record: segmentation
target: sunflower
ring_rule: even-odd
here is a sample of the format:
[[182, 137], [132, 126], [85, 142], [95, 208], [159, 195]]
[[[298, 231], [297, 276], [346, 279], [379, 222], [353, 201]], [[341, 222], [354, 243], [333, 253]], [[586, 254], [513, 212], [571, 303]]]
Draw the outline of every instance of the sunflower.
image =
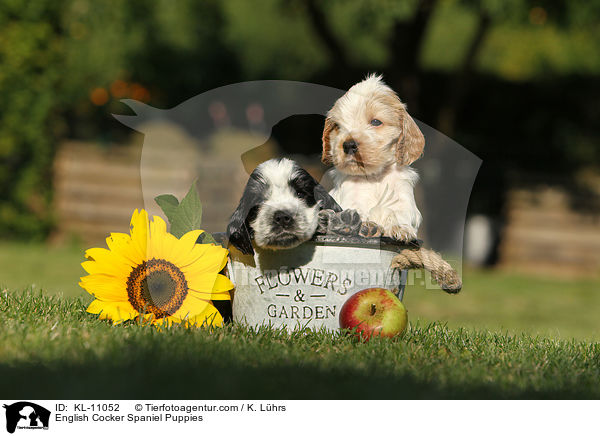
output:
[[230, 300], [229, 290], [233, 288], [231, 281], [219, 272], [226, 266], [228, 251], [224, 248], [210, 244], [195, 244], [202, 230], [189, 231], [179, 239], [166, 231], [166, 223], [156, 215], [150, 222], [146, 211], [135, 209], [131, 221], [130, 234], [112, 233], [106, 240], [108, 248], [91, 248], [84, 253], [87, 259], [82, 266], [89, 275], [81, 278], [80, 286], [96, 298], [88, 307], [87, 311], [118, 323], [138, 317], [155, 324], [161, 324], [174, 322], [188, 325], [222, 325], [223, 320], [216, 308], [212, 305], [211, 300]]

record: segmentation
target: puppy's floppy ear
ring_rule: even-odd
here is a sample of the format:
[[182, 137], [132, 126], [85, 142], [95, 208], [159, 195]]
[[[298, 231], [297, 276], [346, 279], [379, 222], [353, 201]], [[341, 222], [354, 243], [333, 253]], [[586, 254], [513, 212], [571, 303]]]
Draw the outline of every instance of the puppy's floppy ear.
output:
[[314, 197], [315, 202], [320, 202], [320, 209], [331, 209], [337, 212], [343, 211], [342, 209], [333, 198], [329, 194], [326, 189], [315, 180], [304, 168], [300, 167], [296, 164], [295, 174], [298, 181], [303, 181], [300, 183], [304, 186], [303, 190], [310, 191]]
[[321, 209], [330, 209], [341, 213], [342, 209], [329, 193], [321, 185], [317, 183], [314, 189], [315, 201], [321, 201]]
[[402, 134], [398, 141], [396, 153], [396, 158], [397, 162], [403, 165], [409, 165], [418, 159], [422, 156], [425, 144], [425, 139], [423, 134], [420, 130], [415, 122], [405, 109], [402, 109], [401, 116]]
[[332, 121], [330, 117], [326, 117], [322, 138], [322, 159], [321, 159], [324, 164], [333, 164], [331, 153], [330, 136], [332, 132], [338, 128], [337, 124]]
[[250, 176], [239, 203], [231, 217], [227, 229], [227, 236], [230, 242], [244, 254], [254, 254], [254, 250], [252, 246], [252, 230], [249, 224], [251, 211], [255, 208], [261, 205], [264, 201], [264, 191], [266, 187], [266, 183], [255, 170]]

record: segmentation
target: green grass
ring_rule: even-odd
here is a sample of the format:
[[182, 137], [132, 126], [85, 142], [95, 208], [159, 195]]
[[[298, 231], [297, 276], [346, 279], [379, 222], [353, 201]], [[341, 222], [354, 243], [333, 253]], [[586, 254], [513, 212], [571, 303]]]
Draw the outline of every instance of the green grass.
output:
[[86, 274], [79, 264], [85, 260], [83, 256], [84, 250], [76, 245], [56, 246], [49, 246], [38, 244], [30, 244], [14, 242], [6, 242], [0, 241], [0, 287], [5, 287], [11, 289], [24, 289], [29, 288], [42, 289], [52, 294], [61, 294], [67, 296], [77, 296], [86, 293], [78, 286], [79, 278]]
[[[465, 328], [518, 334], [522, 332], [558, 339], [600, 340], [600, 319], [598, 315], [600, 304], [600, 279], [555, 279], [525, 276], [499, 271], [467, 270], [463, 274], [464, 287], [460, 294], [454, 296], [448, 295], [437, 289], [425, 289], [418, 278], [407, 289], [404, 301], [412, 322], [428, 323], [436, 321], [446, 323], [452, 329]], [[79, 277], [85, 274], [80, 265], [84, 250], [78, 246], [52, 247], [0, 242], [0, 285], [12, 290], [41, 289], [52, 295], [73, 296], [83, 296], [85, 302], [90, 301], [89, 297], [78, 285]]]
[[437, 289], [428, 290], [421, 286], [408, 286], [404, 301], [411, 319], [446, 322], [450, 328], [466, 327], [476, 329], [485, 329], [496, 332], [525, 333], [558, 339], [600, 340], [600, 279], [586, 278], [556, 278], [540, 277], [490, 270], [466, 270], [463, 275], [463, 289], [458, 295], [448, 295]]
[[523, 276], [496, 271], [465, 270], [463, 292], [453, 297], [437, 289], [427, 290], [420, 284], [409, 285], [405, 298], [411, 326], [403, 338], [358, 343], [347, 337], [335, 337], [322, 333], [287, 334], [272, 330], [248, 331], [236, 325], [212, 331], [174, 328], [161, 331], [134, 323], [114, 327], [84, 312], [90, 297], [77, 286], [83, 251], [76, 247], [50, 248], [45, 246], [2, 243], [0, 247], [1, 283], [0, 304], [0, 376], [3, 396], [17, 398], [350, 398], [600, 398], [600, 345], [594, 342], [600, 335], [597, 309], [600, 305], [599, 281], [591, 279], [561, 280]]
[[188, 330], [178, 327], [160, 330], [134, 323], [114, 327], [85, 313], [82, 299], [45, 296], [40, 293], [21, 293], [3, 292], [0, 298], [0, 374], [3, 381], [2, 395], [8, 398], [185, 398], [266, 398], [279, 399], [316, 398], [600, 398], [600, 344], [465, 330], [451, 330], [439, 324], [414, 324], [402, 338], [359, 343], [348, 337], [337, 337], [322, 333], [287, 334], [271, 330], [249, 331], [236, 326], [213, 330]]

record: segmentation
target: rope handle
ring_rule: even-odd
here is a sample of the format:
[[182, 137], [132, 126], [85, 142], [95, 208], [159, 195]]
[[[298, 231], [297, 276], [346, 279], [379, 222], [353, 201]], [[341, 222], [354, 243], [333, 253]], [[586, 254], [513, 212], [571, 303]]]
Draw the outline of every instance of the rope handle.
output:
[[442, 258], [440, 254], [432, 250], [421, 247], [417, 249], [403, 249], [391, 260], [391, 268], [408, 269], [424, 269], [429, 271], [434, 279], [445, 292], [455, 294], [461, 290], [462, 286], [462, 282], [456, 270], [447, 262]]

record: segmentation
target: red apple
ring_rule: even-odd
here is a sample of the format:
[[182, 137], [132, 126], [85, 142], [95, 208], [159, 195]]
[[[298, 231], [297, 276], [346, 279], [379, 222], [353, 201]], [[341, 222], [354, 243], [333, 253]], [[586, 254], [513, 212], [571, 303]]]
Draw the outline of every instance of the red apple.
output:
[[340, 310], [339, 320], [341, 328], [348, 329], [352, 329], [356, 336], [366, 341], [373, 336], [392, 337], [401, 334], [405, 330], [408, 321], [407, 312], [403, 304], [391, 291], [381, 288], [369, 288], [360, 291], [348, 298]]

